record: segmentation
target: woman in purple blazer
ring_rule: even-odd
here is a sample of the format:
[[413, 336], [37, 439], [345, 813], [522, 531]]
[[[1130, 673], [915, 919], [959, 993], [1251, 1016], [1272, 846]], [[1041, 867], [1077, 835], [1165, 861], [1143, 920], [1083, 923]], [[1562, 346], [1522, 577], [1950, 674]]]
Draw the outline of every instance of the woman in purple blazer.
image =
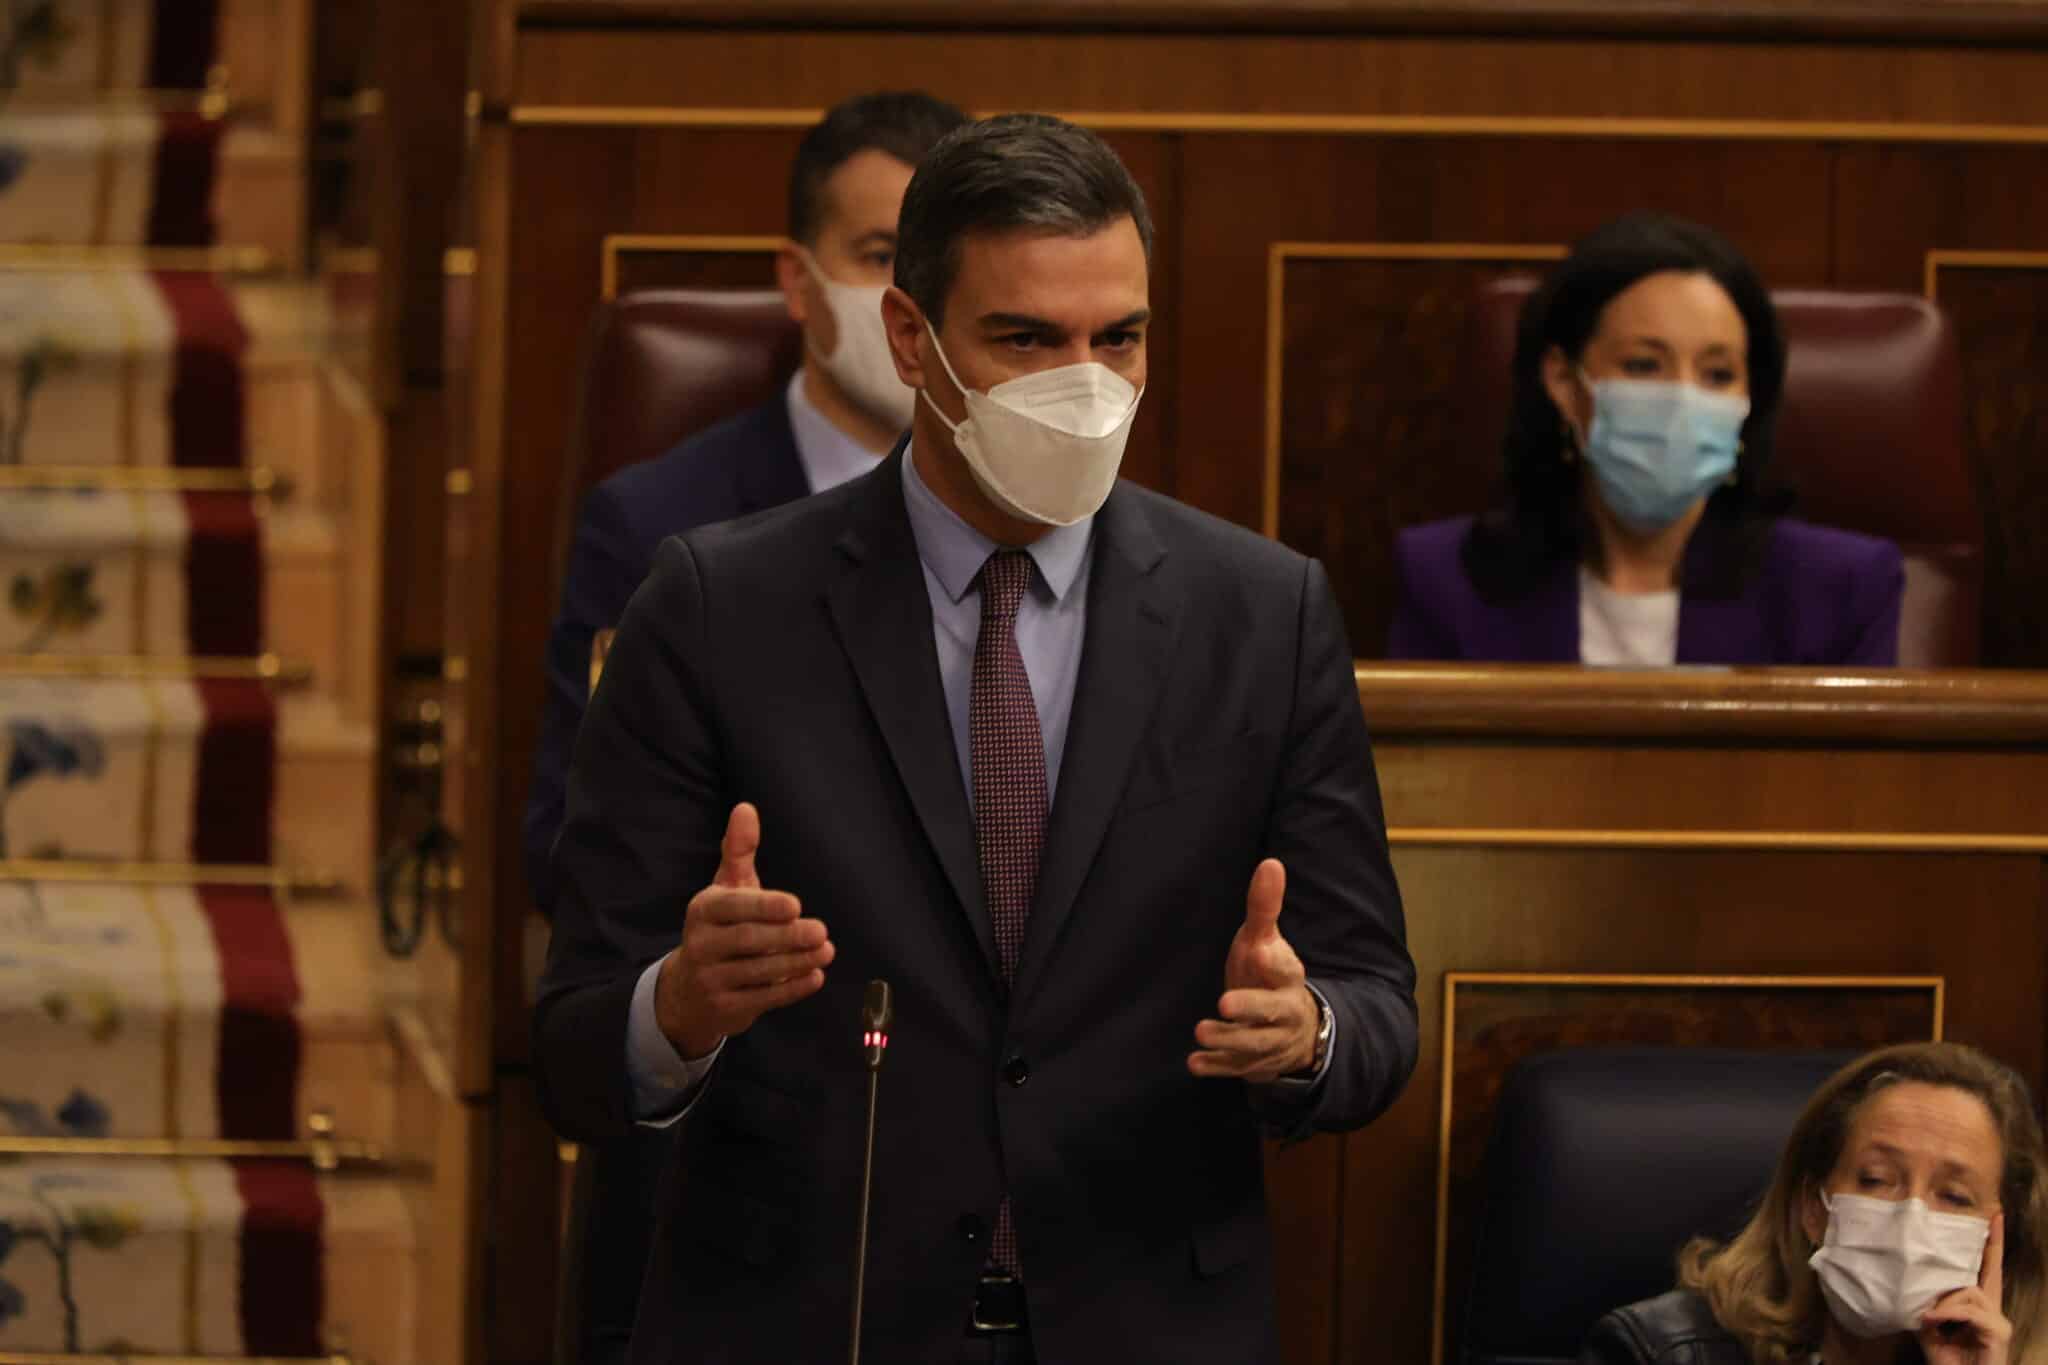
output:
[[1662, 215], [1638, 214], [1612, 222], [1583, 239], [1526, 303], [1518, 326], [1512, 410], [1506, 444], [1507, 499], [1491, 512], [1408, 529], [1396, 542], [1399, 597], [1386, 651], [1391, 658], [1572, 662], [1638, 667], [1679, 664], [1894, 665], [1903, 585], [1902, 556], [1890, 542], [1791, 520], [1764, 481], [1785, 373], [1785, 348], [1775, 311], [1754, 270], [1728, 242], [1704, 227]]

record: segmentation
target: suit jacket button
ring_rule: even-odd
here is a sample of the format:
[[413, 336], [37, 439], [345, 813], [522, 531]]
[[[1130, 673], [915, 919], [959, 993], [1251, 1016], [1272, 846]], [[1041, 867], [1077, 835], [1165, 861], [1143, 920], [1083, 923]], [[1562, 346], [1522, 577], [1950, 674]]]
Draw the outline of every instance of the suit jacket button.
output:
[[987, 1234], [984, 1221], [978, 1214], [969, 1213], [961, 1216], [956, 1225], [963, 1240], [970, 1244], [979, 1244]]
[[1011, 1087], [1016, 1088], [1024, 1086], [1030, 1078], [1030, 1068], [1023, 1056], [1013, 1055], [1003, 1064], [1002, 1077]]

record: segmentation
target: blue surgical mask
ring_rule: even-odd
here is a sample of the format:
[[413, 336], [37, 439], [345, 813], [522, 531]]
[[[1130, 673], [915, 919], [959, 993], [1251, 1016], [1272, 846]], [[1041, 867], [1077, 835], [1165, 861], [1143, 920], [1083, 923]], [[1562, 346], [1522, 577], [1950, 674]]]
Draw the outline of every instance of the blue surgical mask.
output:
[[1583, 447], [1605, 504], [1630, 529], [1647, 534], [1670, 525], [1735, 469], [1743, 425], [1751, 409], [1747, 397], [1715, 393], [1680, 382], [1613, 378], [1594, 382], [1580, 373], [1594, 397], [1594, 416]]

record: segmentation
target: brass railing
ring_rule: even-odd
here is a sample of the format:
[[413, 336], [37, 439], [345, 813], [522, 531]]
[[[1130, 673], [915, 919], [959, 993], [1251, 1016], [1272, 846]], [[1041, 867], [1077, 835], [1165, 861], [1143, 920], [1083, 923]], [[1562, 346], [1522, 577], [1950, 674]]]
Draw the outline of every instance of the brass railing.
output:
[[248, 493], [273, 498], [286, 498], [292, 491], [291, 479], [268, 467], [193, 468], [168, 466], [12, 465], [0, 466], [0, 490], [96, 490]]
[[272, 108], [267, 100], [239, 97], [221, 88], [187, 89], [130, 87], [122, 88], [15, 92], [8, 101], [9, 116], [74, 114], [83, 112], [110, 113], [196, 114], [211, 121], [260, 119], [269, 115]]
[[269, 275], [277, 272], [281, 265], [269, 249], [257, 246], [167, 247], [116, 246], [45, 243], [0, 244], [0, 271], [98, 272], [153, 270], [246, 276]]
[[114, 678], [179, 681], [196, 679], [265, 681], [288, 687], [302, 686], [312, 681], [312, 667], [301, 661], [285, 660], [271, 653], [250, 657], [204, 656], [82, 655], [0, 653], [0, 677]]
[[336, 1137], [332, 1112], [320, 1109], [308, 1117], [309, 1136], [301, 1139], [251, 1140], [208, 1138], [103, 1138], [0, 1135], [0, 1156], [36, 1156], [93, 1159], [218, 1160], [278, 1160], [303, 1162], [322, 1172], [384, 1170], [391, 1165], [383, 1148], [372, 1142]]
[[0, 859], [0, 881], [32, 881], [45, 883], [181, 886], [266, 887], [292, 900], [333, 899], [345, 890], [344, 882], [335, 875], [256, 864], [216, 864], [83, 859]]

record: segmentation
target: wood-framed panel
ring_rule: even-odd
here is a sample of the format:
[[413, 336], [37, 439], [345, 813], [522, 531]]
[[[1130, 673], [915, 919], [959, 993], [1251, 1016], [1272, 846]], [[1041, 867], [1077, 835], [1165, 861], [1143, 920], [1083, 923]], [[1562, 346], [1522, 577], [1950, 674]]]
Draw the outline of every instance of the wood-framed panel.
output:
[[1460, 1327], [1446, 1311], [1470, 1281], [1475, 1190], [1498, 1096], [1515, 1063], [1557, 1048], [1631, 1046], [1732, 1048], [1753, 1051], [1866, 1050], [1895, 1043], [1942, 1040], [1945, 982], [1941, 977], [1888, 977], [1452, 972], [1444, 978], [1436, 1189], [1435, 1260], [1430, 1358], [1433, 1365], [1454, 1357]]
[[1924, 292], [1948, 314], [1967, 362], [1963, 374], [1967, 450], [1971, 451], [1985, 525], [1985, 570], [1988, 583], [2015, 586], [1997, 596], [1983, 623], [1986, 657], [2039, 667], [2048, 661], [2048, 543], [2048, 383], [2048, 251], [1936, 249], [1925, 253]]
[[520, 107], [634, 110], [643, 108], [816, 109], [875, 86], [875, 72], [887, 71], [892, 88], [921, 88], [970, 108], [1049, 110], [1176, 118], [1351, 117], [1732, 120], [1835, 125], [1923, 125], [2022, 130], [2048, 122], [2048, 96], [2038, 81], [2039, 46], [1642, 39], [1615, 34], [1545, 37], [1540, 46], [1512, 35], [1105, 32], [1097, 23], [1064, 31], [870, 25], [850, 29], [747, 25], [742, 21], [710, 26], [598, 28], [530, 27], [521, 32], [517, 103]]
[[[1259, 526], [1266, 533], [1322, 560], [1337, 586], [1354, 649], [1376, 654], [1393, 604], [1391, 586], [1394, 537], [1401, 527], [1473, 510], [1473, 490], [1492, 488], [1497, 474], [1468, 436], [1457, 365], [1471, 300], [1486, 279], [1519, 271], [1539, 272], [1566, 253], [1564, 246], [1546, 243], [1282, 242], [1267, 247], [1265, 405]], [[1306, 367], [1307, 401], [1286, 402], [1286, 372], [1290, 352]]]
[[624, 292], [655, 288], [712, 288], [763, 289], [776, 287], [771, 257], [784, 245], [784, 238], [763, 234], [722, 234], [607, 233], [600, 244], [600, 298], [609, 302]]
[[[1811, 852], [1754, 850], [1535, 848], [1510, 846], [1398, 847], [1393, 851], [1418, 978], [1421, 1052], [1414, 1078], [1398, 1101], [1370, 1127], [1344, 1137], [1342, 1235], [1340, 1320], [1334, 1359], [1424, 1360], [1431, 1354], [1435, 1315], [1403, 1308], [1436, 1303], [1443, 1286], [1433, 1257], [1415, 1255], [1421, 1229], [1437, 1227], [1445, 1069], [1446, 982], [1459, 973], [1503, 973], [1583, 976], [1941, 977], [1952, 984], [1945, 997], [1944, 1034], [1991, 1051], [2033, 1078], [2048, 1057], [2048, 1017], [2041, 1004], [2048, 977], [2048, 878], [2039, 854]], [[1940, 932], [1926, 922], [1929, 905], [1944, 906]]]

